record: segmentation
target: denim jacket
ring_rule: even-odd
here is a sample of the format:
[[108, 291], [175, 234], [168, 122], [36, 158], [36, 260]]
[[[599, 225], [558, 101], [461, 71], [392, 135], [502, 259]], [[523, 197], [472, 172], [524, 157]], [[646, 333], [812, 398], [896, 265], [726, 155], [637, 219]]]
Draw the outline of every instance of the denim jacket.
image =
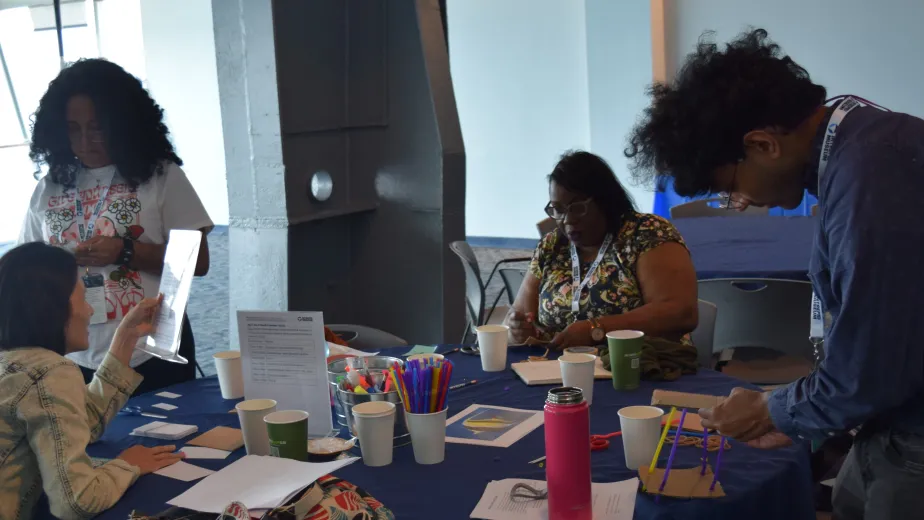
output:
[[86, 446], [100, 437], [109, 421], [116, 415], [142, 380], [140, 376], [108, 353], [90, 385], [85, 385], [81, 372], [73, 362], [45, 348], [20, 348], [0, 352], [0, 519], [31, 519], [35, 504], [43, 491], [47, 494], [51, 512], [60, 519], [88, 519], [114, 505], [139, 476], [140, 469], [117, 458], [95, 469], [86, 451]]

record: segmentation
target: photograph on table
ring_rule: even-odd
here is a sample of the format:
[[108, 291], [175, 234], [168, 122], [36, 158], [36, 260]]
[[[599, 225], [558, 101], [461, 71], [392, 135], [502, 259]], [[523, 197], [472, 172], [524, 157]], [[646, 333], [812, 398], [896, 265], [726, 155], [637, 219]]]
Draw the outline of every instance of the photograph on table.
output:
[[486, 405], [473, 404], [447, 421], [446, 441], [456, 443], [498, 447], [508, 447], [541, 425], [544, 419], [542, 412]]

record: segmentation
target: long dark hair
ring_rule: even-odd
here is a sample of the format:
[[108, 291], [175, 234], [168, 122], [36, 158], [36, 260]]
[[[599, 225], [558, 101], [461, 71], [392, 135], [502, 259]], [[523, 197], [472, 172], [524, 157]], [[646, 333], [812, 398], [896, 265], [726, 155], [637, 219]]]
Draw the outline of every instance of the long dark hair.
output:
[[592, 199], [605, 216], [609, 232], [618, 233], [627, 214], [635, 210], [634, 201], [618, 180], [614, 172], [601, 157], [586, 151], [569, 151], [562, 155], [549, 177], [549, 182], [554, 182], [572, 192], [582, 194]]
[[0, 351], [21, 347], [43, 347], [62, 355], [66, 354], [66, 326], [71, 314], [70, 299], [77, 282], [77, 264], [74, 256], [68, 251], [39, 242], [21, 245], [9, 251], [0, 258]]
[[133, 188], [141, 185], [156, 175], [163, 173], [163, 161], [171, 161], [183, 165], [168, 137], [169, 132], [163, 120], [163, 111], [143, 87], [140, 81], [116, 64], [103, 59], [83, 59], [65, 68], [50, 84], [33, 117], [32, 137], [30, 156], [35, 163], [49, 165], [49, 179], [58, 185], [73, 186], [80, 163], [73, 153], [67, 129], [66, 112], [67, 103], [75, 95], [85, 95], [92, 100], [105, 140], [107, 151], [122, 176]]

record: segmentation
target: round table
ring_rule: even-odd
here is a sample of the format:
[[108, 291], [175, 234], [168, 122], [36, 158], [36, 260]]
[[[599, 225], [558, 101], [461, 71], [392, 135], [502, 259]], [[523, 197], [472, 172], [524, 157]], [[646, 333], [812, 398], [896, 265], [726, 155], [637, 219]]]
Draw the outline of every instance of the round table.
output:
[[[506, 449], [447, 443], [446, 459], [441, 465], [425, 466], [415, 464], [410, 446], [396, 448], [392, 465], [370, 469], [359, 462], [338, 471], [336, 475], [366, 489], [402, 519], [468, 519], [489, 481], [507, 478], [545, 479], [544, 470], [528, 462], [544, 455], [544, 433], [541, 427]], [[807, 446], [796, 446], [774, 451], [763, 451], [732, 441], [732, 448], [724, 454], [719, 478], [728, 496], [714, 499], [661, 499], [659, 503], [647, 494], [639, 492], [635, 510], [635, 519], [809, 519], [815, 519]], [[473, 403], [541, 410], [550, 386], [526, 387], [510, 370], [491, 374], [482, 372], [479, 358], [456, 353], [449, 356], [455, 365], [453, 383], [477, 378], [478, 383], [450, 393], [450, 417]], [[638, 391], [616, 392], [608, 380], [597, 380], [591, 414], [591, 432], [598, 435], [619, 430], [618, 409], [626, 405], [649, 404], [653, 388], [726, 395], [737, 383], [733, 379], [710, 370], [669, 383], [643, 382]], [[169, 402], [180, 407], [166, 414], [171, 422], [198, 425], [200, 433], [219, 425], [238, 427], [237, 416], [229, 413], [235, 401], [222, 400], [216, 379], [208, 378], [173, 386], [169, 390], [183, 396]], [[123, 519], [134, 509], [153, 515], [167, 508], [164, 503], [194, 485], [157, 475], [142, 476], [115, 507], [98, 518]], [[158, 445], [166, 442], [129, 436], [130, 430], [150, 420], [142, 417], [118, 416], [100, 441], [87, 449], [93, 457], [113, 457], [132, 444]], [[625, 467], [621, 439], [616, 436], [608, 450], [592, 453], [593, 482], [614, 482], [634, 477], [634, 473]], [[699, 463], [700, 449], [679, 446], [674, 467], [694, 467]], [[217, 470], [244, 455], [241, 448], [224, 460], [194, 460], [189, 463]], [[131, 404], [146, 408], [165, 399], [148, 394], [131, 400]], [[512, 350], [507, 362], [520, 361], [536, 351], [527, 348]], [[383, 354], [400, 355], [409, 348], [387, 349]], [[658, 465], [664, 466], [669, 450], [664, 449]]]
[[818, 219], [811, 217], [757, 216], [731, 216], [727, 217], [704, 217], [676, 219], [672, 221], [683, 237], [689, 249], [699, 279], [728, 278], [770, 278], [806, 281]]

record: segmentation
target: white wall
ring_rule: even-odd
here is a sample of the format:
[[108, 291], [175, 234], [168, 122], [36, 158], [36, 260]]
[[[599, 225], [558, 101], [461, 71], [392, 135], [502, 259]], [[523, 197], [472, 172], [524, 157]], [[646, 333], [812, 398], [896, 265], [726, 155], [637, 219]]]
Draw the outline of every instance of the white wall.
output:
[[468, 236], [539, 237], [534, 224], [544, 218], [543, 208], [548, 200], [547, 176], [563, 151], [572, 148], [590, 148], [591, 140], [588, 98], [586, 33], [584, 0], [447, 0], [447, 19], [451, 70], [466, 152], [466, 231]]
[[639, 115], [650, 102], [645, 93], [646, 88], [652, 81], [651, 17], [649, 2], [640, 0], [625, 2], [610, 0], [586, 0], [587, 48], [591, 141], [590, 150], [605, 159], [634, 199], [639, 212], [651, 212], [654, 196], [652, 188], [638, 185], [632, 180], [624, 153], [626, 138]]
[[219, 99], [211, 0], [141, 0], [141, 14], [147, 81], [147, 85], [152, 95], [165, 111], [167, 123], [178, 154], [184, 161], [184, 169], [214, 222], [220, 224], [228, 224], [228, 199], [224, 147]]
[[718, 43], [727, 41], [750, 25], [766, 28], [771, 38], [781, 45], [782, 49], [809, 72], [813, 81], [827, 87], [830, 96], [838, 94], [856, 94], [894, 110], [924, 117], [924, 106], [921, 102], [921, 94], [924, 90], [924, 68], [921, 64], [921, 52], [924, 48], [924, 31], [920, 30], [924, 16], [924, 3], [919, 0], [893, 0], [882, 2], [863, 0], [779, 0], [769, 3], [734, 0], [667, 0], [666, 11], [669, 18], [670, 35], [667, 50], [671, 55], [668, 61], [677, 64], [689, 53], [704, 30], [715, 30]]

